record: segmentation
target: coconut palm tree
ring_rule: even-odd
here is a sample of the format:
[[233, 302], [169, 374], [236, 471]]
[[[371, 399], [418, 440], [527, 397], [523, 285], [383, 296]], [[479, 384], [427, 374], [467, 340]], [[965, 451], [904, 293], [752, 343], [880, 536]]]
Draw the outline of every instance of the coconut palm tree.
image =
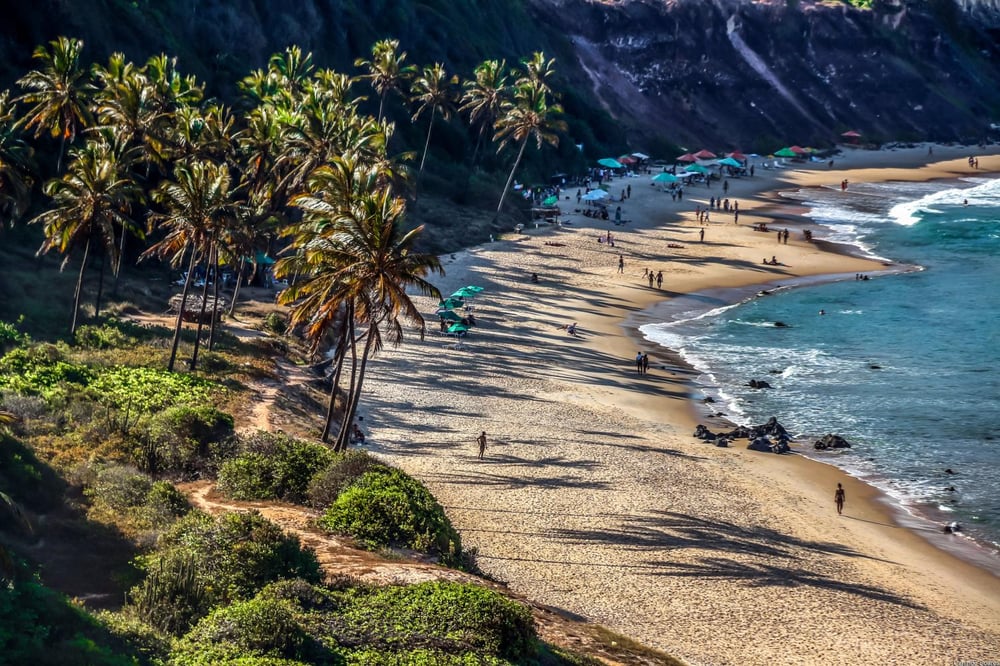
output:
[[390, 94], [395, 93], [399, 94], [404, 88], [407, 81], [415, 75], [416, 66], [404, 64], [407, 56], [406, 52], [399, 53], [399, 40], [385, 39], [376, 42], [372, 48], [372, 60], [356, 59], [355, 67], [364, 67], [368, 72], [360, 77], [369, 80], [373, 88], [379, 96], [380, 100], [377, 118], [380, 122], [384, 116], [385, 101]]
[[71, 334], [76, 332], [84, 276], [88, 263], [92, 243], [95, 239], [99, 242], [105, 257], [110, 259], [114, 273], [117, 275], [120, 265], [118, 233], [142, 233], [130, 216], [132, 204], [141, 197], [141, 191], [127, 174], [130, 156], [120, 145], [116, 145], [110, 135], [99, 135], [98, 139], [90, 140], [82, 147], [70, 151], [71, 161], [64, 177], [51, 180], [44, 186], [44, 192], [53, 199], [53, 207], [31, 221], [43, 224], [45, 239], [38, 253], [55, 249], [66, 255], [63, 268], [69, 260], [71, 251], [82, 246], [83, 252], [74, 298]]
[[[276, 275], [299, 274], [299, 280], [280, 295], [279, 301], [292, 306], [290, 325], [305, 325], [305, 334], [315, 350], [330, 332], [335, 331], [337, 362], [323, 441], [329, 437], [340, 371], [348, 349], [352, 354], [351, 387], [335, 450], [345, 450], [362, 389], [368, 359], [388, 342], [398, 344], [403, 338], [403, 321], [414, 322], [422, 336], [425, 329], [423, 319], [407, 293], [408, 288], [439, 297], [439, 291], [424, 278], [431, 272], [442, 272], [438, 258], [413, 251], [413, 246], [423, 227], [404, 233], [401, 224], [405, 206], [404, 199], [394, 196], [381, 167], [362, 163], [351, 157], [337, 157], [331, 164], [316, 171], [310, 180], [309, 193], [294, 198], [292, 203], [303, 211], [303, 219], [294, 232], [292, 254], [277, 262]], [[355, 344], [363, 338], [365, 345], [358, 360]], [[356, 335], [356, 325], [367, 330]]]
[[480, 127], [472, 160], [475, 166], [481, 145], [487, 129], [493, 126], [501, 111], [504, 98], [507, 92], [509, 76], [505, 60], [488, 60], [477, 66], [474, 72], [474, 78], [463, 83], [464, 91], [459, 110], [468, 113], [471, 125]]
[[227, 219], [233, 215], [233, 207], [229, 167], [206, 160], [192, 159], [175, 164], [173, 178], [162, 183], [152, 194], [153, 200], [162, 206], [166, 212], [150, 214], [150, 228], [156, 227], [165, 230], [165, 236], [143, 253], [142, 257], [157, 256], [167, 259], [174, 268], [183, 264], [184, 258], [188, 256], [188, 268], [181, 296], [168, 366], [169, 372], [174, 369], [183, 323], [183, 317], [196, 266], [200, 260], [211, 261], [213, 246]]
[[84, 44], [81, 40], [63, 37], [50, 42], [51, 51], [40, 45], [35, 50], [32, 57], [42, 62], [42, 68], [31, 71], [18, 81], [18, 85], [27, 90], [18, 100], [34, 105], [24, 116], [24, 129], [35, 128], [35, 137], [47, 130], [53, 138], [60, 137], [60, 146], [57, 162], [57, 172], [60, 171], [66, 140], [73, 142], [79, 129], [89, 124], [88, 97], [88, 84], [85, 70], [80, 67], [79, 58]]
[[555, 68], [555, 59], [546, 59], [544, 52], [534, 52], [530, 58], [522, 60], [522, 64], [524, 67], [524, 73], [519, 77], [518, 84], [522, 84], [526, 82], [532, 81], [542, 86], [547, 94], [554, 94], [549, 85], [550, 79], [554, 76]]
[[10, 92], [5, 90], [0, 93], [0, 216], [0, 230], [6, 222], [18, 219], [26, 210], [29, 202], [31, 186], [33, 181], [33, 151], [23, 140], [17, 122], [15, 105], [10, 99]]
[[412, 117], [414, 123], [422, 114], [429, 113], [429, 121], [427, 134], [417, 177], [418, 186], [425, 165], [434, 123], [435, 116], [439, 113], [446, 120], [450, 119], [453, 109], [454, 94], [452, 88], [457, 82], [457, 76], [448, 77], [443, 65], [439, 63], [424, 67], [422, 73], [414, 79], [411, 88], [411, 99], [418, 105]]
[[499, 152], [510, 143], [516, 143], [520, 145], [517, 156], [501, 196], [494, 219], [494, 223], [501, 213], [505, 199], [513, 182], [514, 176], [523, 156], [528, 141], [534, 136], [538, 148], [542, 148], [543, 142], [558, 146], [558, 135], [554, 132], [565, 130], [565, 123], [552, 116], [562, 112], [562, 108], [557, 104], [549, 104], [546, 86], [538, 81], [530, 78], [524, 78], [519, 81], [515, 88], [513, 99], [504, 103], [502, 114], [495, 123], [496, 132], [495, 139], [500, 141]]

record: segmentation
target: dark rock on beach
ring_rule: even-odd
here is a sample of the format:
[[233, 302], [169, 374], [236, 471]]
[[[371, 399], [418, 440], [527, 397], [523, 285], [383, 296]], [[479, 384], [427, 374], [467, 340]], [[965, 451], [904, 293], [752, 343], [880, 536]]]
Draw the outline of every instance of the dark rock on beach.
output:
[[748, 383], [748, 386], [755, 389], [769, 389], [773, 387], [770, 384], [764, 380], [751, 379]]
[[851, 444], [846, 440], [838, 435], [830, 434], [825, 435], [814, 443], [814, 449], [819, 450], [851, 448]]

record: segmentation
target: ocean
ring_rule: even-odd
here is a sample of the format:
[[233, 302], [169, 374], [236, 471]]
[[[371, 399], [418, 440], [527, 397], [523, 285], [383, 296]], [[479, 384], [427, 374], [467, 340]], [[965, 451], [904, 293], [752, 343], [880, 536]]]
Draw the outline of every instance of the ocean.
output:
[[[739, 290], [718, 290], [676, 299], [655, 310], [656, 321], [639, 329], [649, 341], [674, 350], [699, 372], [699, 391], [715, 400], [713, 407], [737, 424], [759, 424], [774, 415], [796, 438], [804, 454], [835, 465], [883, 490], [916, 519], [932, 521], [937, 527], [957, 520], [966, 536], [987, 550], [1000, 549], [1000, 179], [969, 178], [921, 183], [852, 183], [847, 193], [831, 188], [806, 189], [783, 194], [809, 208], [818, 238], [851, 245], [868, 255], [890, 261], [900, 270], [860, 280], [854, 274]], [[827, 453], [813, 451], [812, 443], [826, 433], [837, 433], [852, 443], [852, 449]], [[774, 388], [755, 390], [746, 385], [750, 379], [766, 380]]]

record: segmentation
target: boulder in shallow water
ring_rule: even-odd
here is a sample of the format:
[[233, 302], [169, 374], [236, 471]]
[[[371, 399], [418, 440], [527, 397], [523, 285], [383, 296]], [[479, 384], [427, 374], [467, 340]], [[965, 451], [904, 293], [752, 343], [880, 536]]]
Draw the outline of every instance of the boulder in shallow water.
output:
[[772, 388], [768, 382], [764, 380], [751, 379], [748, 383], [748, 386], [755, 389], [768, 389]]
[[851, 448], [851, 444], [845, 439], [838, 435], [830, 434], [825, 435], [814, 443], [814, 449], [819, 450], [834, 449]]

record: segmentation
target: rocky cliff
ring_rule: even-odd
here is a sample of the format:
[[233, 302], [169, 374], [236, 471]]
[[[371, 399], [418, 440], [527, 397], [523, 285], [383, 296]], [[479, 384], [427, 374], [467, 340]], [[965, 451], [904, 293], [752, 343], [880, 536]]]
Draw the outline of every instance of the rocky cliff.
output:
[[987, 134], [989, 121], [1000, 117], [1000, 51], [996, 37], [1000, 8], [995, 0], [964, 0], [960, 6], [950, 0], [875, 2], [873, 9], [858, 9], [840, 2], [756, 2], [748, 0], [534, 0], [549, 22], [572, 38], [579, 63], [590, 79], [593, 104], [601, 104], [639, 134], [662, 133], [693, 147], [712, 140], [734, 146], [768, 149], [782, 143], [829, 144], [842, 132], [854, 128], [873, 140], [903, 139], [979, 140]]

